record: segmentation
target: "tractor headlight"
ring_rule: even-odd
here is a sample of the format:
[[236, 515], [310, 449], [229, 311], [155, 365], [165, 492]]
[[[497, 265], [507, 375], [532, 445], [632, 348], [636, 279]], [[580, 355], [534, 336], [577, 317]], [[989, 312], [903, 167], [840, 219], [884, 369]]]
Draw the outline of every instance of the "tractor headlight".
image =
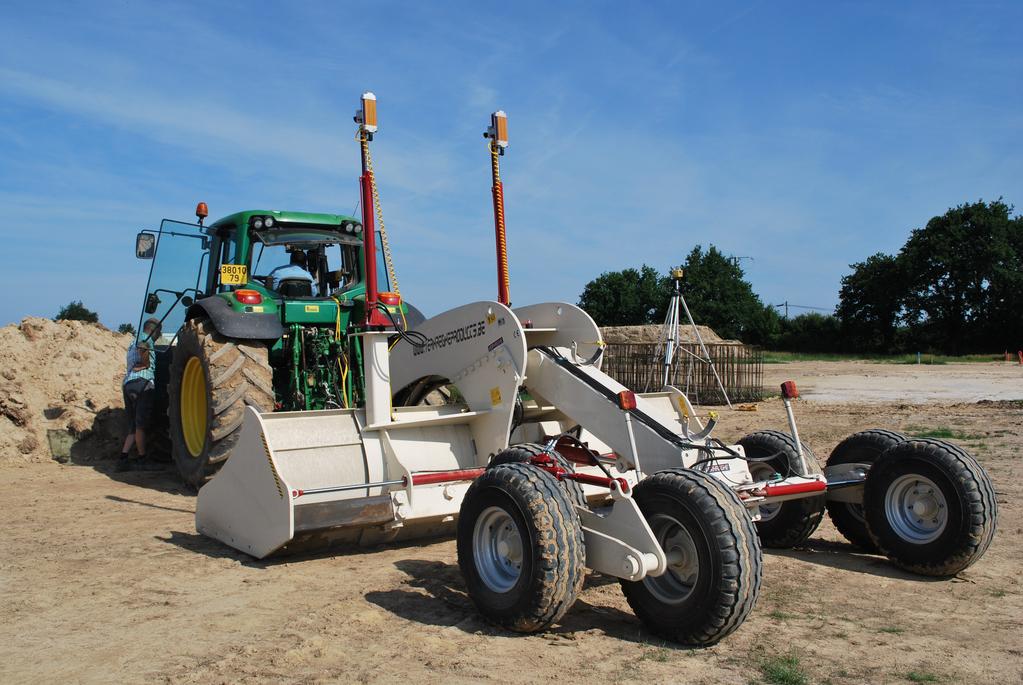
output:
[[354, 230], [354, 224], [350, 223], [345, 223], [344, 226], [344, 230], [349, 233], [352, 233]]
[[274, 224], [274, 220], [272, 217], [268, 216], [266, 218], [265, 216], [264, 224], [266, 228], [271, 228]]
[[361, 233], [364, 227], [360, 224], [356, 223], [357, 224], [353, 224], [355, 234], [356, 233]]
[[252, 224], [255, 229], [262, 229], [264, 225], [262, 218], [258, 217], [253, 220]]

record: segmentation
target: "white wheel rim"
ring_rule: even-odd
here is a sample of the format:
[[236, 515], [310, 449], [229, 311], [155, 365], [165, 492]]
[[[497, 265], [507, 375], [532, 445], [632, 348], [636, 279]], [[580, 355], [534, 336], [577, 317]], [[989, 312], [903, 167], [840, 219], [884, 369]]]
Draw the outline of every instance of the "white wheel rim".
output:
[[[775, 469], [764, 462], [750, 462], [749, 467], [751, 475], [754, 481], [766, 480], [772, 477], [776, 473]], [[773, 503], [761, 503], [758, 507], [761, 522], [769, 521], [776, 517], [781, 510], [783, 503], [777, 502]]]
[[885, 512], [889, 524], [897, 535], [905, 541], [916, 544], [925, 544], [936, 540], [943, 532], [947, 524], [948, 514], [947, 503], [943, 492], [931, 479], [915, 474], [906, 474], [898, 478], [889, 485], [885, 497]]
[[473, 552], [476, 568], [481, 580], [491, 590], [498, 593], [505, 593], [513, 588], [520, 576], [523, 558], [523, 546], [518, 527], [512, 517], [504, 509], [495, 506], [485, 509], [476, 520], [473, 535]]
[[661, 602], [667, 604], [678, 604], [683, 602], [693, 593], [699, 578], [699, 558], [695, 542], [685, 526], [674, 517], [662, 513], [652, 517], [648, 522], [655, 536], [668, 558], [668, 566], [666, 572], [657, 577], [646, 576], [643, 581], [651, 593]]

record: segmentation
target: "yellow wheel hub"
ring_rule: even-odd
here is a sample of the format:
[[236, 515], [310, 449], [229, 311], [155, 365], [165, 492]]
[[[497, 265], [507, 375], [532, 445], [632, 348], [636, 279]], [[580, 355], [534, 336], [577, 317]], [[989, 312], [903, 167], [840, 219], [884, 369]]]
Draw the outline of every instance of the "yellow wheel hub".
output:
[[207, 432], [208, 393], [202, 364], [199, 358], [193, 356], [187, 362], [182, 376], [180, 398], [180, 412], [182, 433], [185, 441], [186, 448], [192, 457], [198, 457], [202, 454]]

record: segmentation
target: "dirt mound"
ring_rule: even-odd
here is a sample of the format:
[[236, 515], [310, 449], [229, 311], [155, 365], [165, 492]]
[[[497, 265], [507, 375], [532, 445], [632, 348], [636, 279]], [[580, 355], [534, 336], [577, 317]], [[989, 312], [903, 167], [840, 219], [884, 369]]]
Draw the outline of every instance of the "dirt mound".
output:
[[[610, 326], [601, 328], [605, 341], [609, 343], [660, 343], [663, 327], [659, 325], [638, 325], [636, 326]], [[705, 344], [742, 344], [738, 341], [724, 340], [707, 326], [699, 325], [698, 329]], [[689, 342], [696, 343], [697, 339], [691, 326], [679, 326], [679, 333], [680, 341], [685, 343]]]
[[125, 353], [132, 340], [131, 336], [113, 332], [99, 325], [75, 321], [56, 321], [30, 317], [21, 322], [0, 328], [0, 463], [51, 459], [47, 431], [66, 431], [71, 439], [88, 442], [87, 453], [99, 457], [108, 455], [122, 436], [123, 406], [121, 386]]

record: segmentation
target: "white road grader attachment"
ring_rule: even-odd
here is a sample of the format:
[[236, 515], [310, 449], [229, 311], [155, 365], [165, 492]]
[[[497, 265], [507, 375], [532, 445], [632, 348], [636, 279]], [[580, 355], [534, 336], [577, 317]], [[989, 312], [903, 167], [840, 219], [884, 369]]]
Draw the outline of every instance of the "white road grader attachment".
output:
[[[864, 431], [839, 444], [823, 471], [808, 448], [800, 442], [790, 402], [797, 394], [794, 383], [782, 385], [790, 432], [758, 431], [729, 446], [712, 436], [715, 418], [702, 425], [685, 395], [674, 387], [643, 395], [633, 393], [600, 370], [603, 343], [598, 327], [582, 309], [564, 302], [509, 308], [503, 201], [497, 161], [507, 144], [506, 115], [495, 112], [489, 131], [498, 251], [498, 302], [474, 302], [426, 320], [412, 332], [395, 330], [377, 308], [371, 178], [367, 160], [370, 109], [363, 98], [363, 200], [366, 320], [350, 334], [362, 336], [363, 406], [353, 409], [262, 414], [248, 408], [233, 456], [197, 496], [196, 529], [256, 558], [342, 542], [362, 544], [456, 534], [459, 564], [471, 599], [489, 620], [516, 631], [540, 631], [558, 620], [573, 604], [587, 568], [619, 579], [629, 604], [652, 632], [687, 644], [710, 645], [737, 629], [754, 606], [761, 581], [761, 545], [786, 547], [804, 541], [820, 522], [826, 506], [838, 528], [856, 545], [885, 554], [904, 569], [933, 576], [953, 575], [980, 558], [994, 535], [996, 509], [991, 481], [976, 461], [960, 448], [935, 440], [912, 440], [891, 431]], [[457, 401], [436, 406], [419, 402], [442, 384], [454, 388]]]
[[[388, 333], [366, 333], [367, 406], [361, 409], [263, 414], [248, 410], [236, 450], [221, 472], [198, 493], [197, 530], [258, 558], [340, 541], [364, 544], [455, 533], [459, 514], [482, 498], [497, 502], [477, 512], [491, 523], [464, 533], [466, 575], [479, 587], [473, 598], [492, 619], [516, 629], [536, 629], [561, 615], [522, 617], [538, 610], [528, 607], [504, 621], [485, 606], [506, 577], [522, 580], [530, 522], [513, 516], [505, 498], [519, 496], [535, 502], [539, 492], [562, 508], [560, 527], [576, 530], [582, 541], [575, 564], [617, 577], [637, 588], [629, 599], [647, 621], [678, 640], [701, 643], [714, 642], [738, 626], [755, 601], [759, 580], [760, 549], [742, 498], [750, 508], [765, 500], [764, 484], [753, 483], [741, 446], [727, 447], [707, 437], [683, 394], [672, 388], [650, 395], [635, 395], [599, 370], [602, 343], [599, 330], [587, 313], [568, 303], [549, 303], [512, 310], [498, 302], [476, 302], [429, 319], [417, 328], [424, 345], [398, 340], [388, 354]], [[708, 629], [710, 609], [669, 612], [671, 620], [658, 615], [683, 598], [714, 594], [710, 581], [730, 588], [731, 614]], [[456, 387], [462, 402], [437, 406], [391, 407], [394, 390], [442, 383]], [[742, 561], [732, 576], [710, 577], [716, 554]], [[822, 479], [795, 477], [789, 481], [824, 488]], [[643, 506], [666, 507], [670, 513], [652, 518]], [[711, 504], [713, 517], [703, 521], [700, 507]], [[560, 589], [573, 597], [578, 588], [570, 584]], [[652, 595], [643, 580], [656, 580]], [[515, 487], [537, 490], [509, 494]], [[491, 478], [511, 479], [483, 486]]]

